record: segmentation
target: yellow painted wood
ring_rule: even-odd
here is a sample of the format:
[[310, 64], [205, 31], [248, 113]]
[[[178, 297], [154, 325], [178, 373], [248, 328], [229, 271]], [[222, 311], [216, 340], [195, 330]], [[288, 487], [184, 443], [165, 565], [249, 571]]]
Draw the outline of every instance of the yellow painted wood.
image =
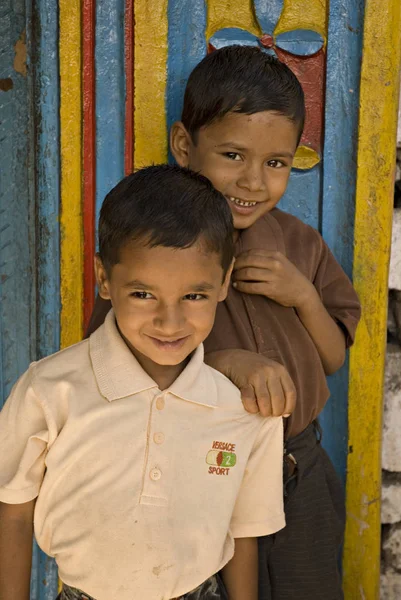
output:
[[135, 147], [134, 152], [134, 168], [139, 168], [155, 163], [167, 162], [167, 134], [165, 96], [167, 69], [167, 36], [168, 32], [167, 17], [167, 0], [135, 0], [134, 4], [135, 24], [134, 79], [135, 83], [134, 100], [135, 109], [134, 118]]
[[298, 146], [297, 150], [294, 158], [293, 167], [301, 170], [305, 170], [310, 169], [317, 165], [320, 161], [320, 158], [317, 152], [311, 148], [307, 146]]
[[400, 58], [401, 26], [401, 3], [397, 0], [366, 0], [362, 61], [360, 100], [360, 119], [358, 139], [354, 269], [354, 283], [363, 307], [363, 314], [350, 360], [349, 407], [349, 447], [347, 485], [347, 521], [344, 554], [344, 587], [346, 600], [379, 600], [380, 548], [381, 445], [383, 381], [386, 335], [387, 288], [392, 216]]
[[273, 35], [276, 35], [297, 29], [309, 29], [318, 32], [326, 41], [327, 33], [327, 0], [284, 0], [283, 9]]
[[59, 11], [60, 109], [61, 180], [61, 211], [60, 215], [61, 227], [60, 267], [61, 277], [61, 314], [60, 318], [61, 334], [61, 348], [66, 347], [81, 340], [83, 332], [83, 237], [81, 199], [81, 133], [82, 113], [81, 88], [81, 0], [59, 0]]
[[246, 30], [258, 37], [262, 36], [262, 32], [256, 18], [252, 0], [207, 0], [207, 20], [206, 39], [209, 40], [215, 32], [223, 28], [236, 27]]

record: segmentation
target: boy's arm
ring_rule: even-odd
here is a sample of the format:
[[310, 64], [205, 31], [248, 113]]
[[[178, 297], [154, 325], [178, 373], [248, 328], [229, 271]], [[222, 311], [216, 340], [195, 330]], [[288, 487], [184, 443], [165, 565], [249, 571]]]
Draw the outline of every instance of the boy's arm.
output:
[[346, 349], [346, 341], [344, 333], [334, 319], [332, 318], [323, 304], [313, 284], [309, 284], [311, 285], [309, 292], [304, 301], [295, 306], [299, 317], [312, 339], [318, 351], [326, 375], [330, 375], [336, 372], [344, 364]]
[[283, 416], [287, 417], [293, 412], [296, 402], [296, 390], [291, 378], [286, 369], [280, 364], [268, 358], [253, 352], [239, 349], [231, 349], [212, 352], [205, 355], [205, 363], [217, 370], [230, 379], [240, 391], [244, 408], [251, 413], [260, 412], [262, 416]]
[[327, 375], [333, 374], [341, 367], [345, 359], [346, 343], [345, 335], [339, 326], [326, 309], [313, 283], [308, 279], [280, 252], [269, 252], [256, 250], [243, 253], [236, 261], [234, 268], [233, 284], [236, 289], [244, 293], [263, 295], [284, 306], [293, 307], [297, 312], [300, 319], [314, 342]]
[[222, 575], [225, 586], [227, 590], [229, 600], [257, 600], [258, 596], [258, 551], [257, 538], [237, 538], [235, 541], [235, 552], [233, 557], [226, 566], [222, 569]]
[[35, 500], [21, 504], [7, 504], [0, 502], [0, 600], [29, 600], [30, 590], [30, 580], [32, 553], [33, 529], [33, 519]]

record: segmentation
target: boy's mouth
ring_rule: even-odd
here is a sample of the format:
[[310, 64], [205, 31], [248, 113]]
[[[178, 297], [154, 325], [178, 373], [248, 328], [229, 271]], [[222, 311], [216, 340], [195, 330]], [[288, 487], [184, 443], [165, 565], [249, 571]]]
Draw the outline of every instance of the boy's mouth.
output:
[[152, 336], [148, 336], [153, 343], [158, 348], [162, 350], [180, 350], [187, 340], [189, 336], [187, 336], [180, 338], [168, 340], [169, 339], [160, 339]]
[[258, 202], [254, 202], [242, 200], [234, 197], [230, 197], [226, 196], [227, 200], [228, 200], [234, 216], [236, 215], [241, 216], [248, 216], [254, 213], [258, 208]]
[[229, 201], [233, 203], [238, 206], [245, 207], [252, 207], [256, 205], [258, 203], [256, 202], [252, 202], [241, 200], [237, 198], [233, 197], [228, 197]]

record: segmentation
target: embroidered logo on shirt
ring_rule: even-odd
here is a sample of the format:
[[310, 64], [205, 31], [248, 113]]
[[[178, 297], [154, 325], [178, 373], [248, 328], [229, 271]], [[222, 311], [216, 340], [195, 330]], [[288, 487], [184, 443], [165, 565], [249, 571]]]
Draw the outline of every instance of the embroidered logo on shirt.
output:
[[208, 474], [224, 475], [228, 476], [230, 468], [234, 467], [236, 463], [235, 444], [225, 442], [213, 441], [212, 448], [208, 453], [206, 457], [206, 462], [209, 466]]

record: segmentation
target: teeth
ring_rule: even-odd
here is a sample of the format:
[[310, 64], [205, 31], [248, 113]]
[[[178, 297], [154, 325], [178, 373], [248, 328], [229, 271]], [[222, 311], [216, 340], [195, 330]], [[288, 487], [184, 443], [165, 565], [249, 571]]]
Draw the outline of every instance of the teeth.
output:
[[255, 206], [256, 204], [256, 202], [251, 202], [243, 201], [237, 198], [231, 197], [229, 197], [229, 200], [237, 205], [247, 207]]

